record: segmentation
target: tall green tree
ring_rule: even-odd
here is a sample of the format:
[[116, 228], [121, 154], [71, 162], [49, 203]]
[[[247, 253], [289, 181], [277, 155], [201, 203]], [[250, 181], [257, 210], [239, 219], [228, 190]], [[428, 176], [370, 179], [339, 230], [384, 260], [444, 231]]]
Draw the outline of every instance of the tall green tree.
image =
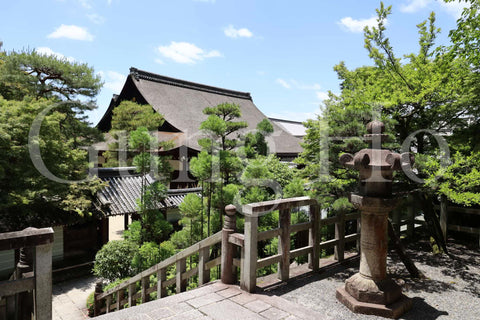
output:
[[[0, 224], [1, 231], [13, 231], [29, 226], [41, 227], [64, 223], [72, 223], [93, 213], [93, 203], [95, 194], [103, 185], [99, 179], [87, 179], [88, 159], [87, 151], [80, 146], [87, 146], [100, 137], [99, 132], [92, 128], [86, 120], [83, 112], [94, 108], [93, 100], [102, 84], [92, 68], [85, 64], [73, 63], [56, 57], [41, 55], [33, 51], [17, 52], [0, 52], [0, 165], [0, 196], [1, 200], [0, 211], [2, 217]], [[30, 130], [37, 116], [45, 112], [38, 137], [29, 137]], [[57, 179], [70, 180], [71, 183], [60, 183], [49, 178], [37, 170], [40, 159], [51, 175]], [[41, 155], [31, 156], [30, 149], [38, 147]]]
[[[468, 61], [462, 57], [454, 58], [442, 48], [435, 46], [435, 40], [440, 30], [435, 27], [435, 16], [433, 12], [427, 20], [417, 25], [419, 35], [418, 52], [406, 55], [401, 58], [396, 55], [387, 34], [386, 21], [391, 12], [391, 7], [385, 7], [382, 2], [377, 12], [377, 26], [365, 29], [365, 46], [374, 65], [349, 70], [343, 61], [334, 68], [340, 80], [341, 95], [336, 96], [331, 94], [326, 101], [322, 117], [306, 122], [307, 134], [304, 140], [304, 151], [297, 161], [305, 166], [304, 177], [309, 179], [311, 191], [315, 194], [329, 194], [333, 196], [326, 203], [331, 204], [336, 199], [345, 196], [347, 192], [354, 190], [357, 184], [357, 173], [341, 167], [338, 162], [338, 157], [344, 152], [354, 153], [367, 146], [361, 138], [365, 132], [365, 124], [374, 119], [382, 120], [386, 126], [386, 133], [390, 134], [390, 143], [383, 146], [397, 151], [404, 140], [414, 133], [410, 149], [420, 154], [440, 155], [437, 142], [425, 130], [440, 132], [453, 132], [452, 140], [458, 131], [471, 127], [478, 118], [477, 96], [473, 89], [477, 78]], [[418, 188], [411, 181], [407, 188]]]
[[[146, 127], [140, 127], [130, 133], [129, 144], [130, 148], [138, 152], [133, 159], [133, 165], [135, 165], [137, 172], [141, 174], [141, 192], [138, 204], [142, 233], [141, 239], [142, 243], [151, 241], [159, 243], [172, 229], [168, 222], [164, 221], [166, 217], [159, 210], [161, 201], [165, 199], [167, 195], [167, 188], [166, 183], [169, 179], [163, 175], [170, 170], [164, 167], [165, 163], [159, 157], [152, 154], [151, 149], [155, 147], [158, 143], [155, 138], [150, 135], [150, 133]], [[147, 180], [147, 175], [152, 175], [156, 182], [149, 184]]]
[[[92, 102], [95, 97], [98, 93], [102, 85], [100, 77], [94, 73], [94, 70], [85, 63], [71, 62], [63, 58], [41, 54], [34, 51], [25, 50], [18, 52], [11, 52], [4, 55], [0, 77], [2, 85], [0, 93], [7, 99], [21, 100], [26, 96], [32, 96], [36, 98], [57, 98], [61, 100], [74, 100], [80, 98], [87, 99], [87, 102]], [[89, 104], [82, 104], [81, 106], [87, 109]]]
[[[199, 174], [199, 179], [205, 179], [207, 190], [207, 211], [209, 236], [211, 231], [210, 221], [212, 202], [214, 198], [220, 222], [218, 226], [221, 226], [222, 213], [224, 205], [223, 187], [228, 184], [236, 181], [238, 175], [242, 168], [242, 162], [234, 150], [241, 138], [239, 130], [247, 127], [247, 123], [243, 121], [234, 121], [241, 116], [240, 106], [228, 103], [224, 103], [213, 107], [207, 107], [203, 111], [208, 117], [205, 121], [201, 123], [200, 129], [205, 133], [206, 137], [199, 140], [200, 145], [206, 153], [202, 152], [196, 160], [192, 159], [192, 172]], [[213, 196], [215, 190], [219, 191], [219, 197]]]

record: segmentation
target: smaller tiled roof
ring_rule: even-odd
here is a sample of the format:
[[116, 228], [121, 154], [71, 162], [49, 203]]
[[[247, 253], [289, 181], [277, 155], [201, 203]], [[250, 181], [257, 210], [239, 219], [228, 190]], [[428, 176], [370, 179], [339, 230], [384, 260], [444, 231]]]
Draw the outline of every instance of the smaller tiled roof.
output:
[[[97, 198], [104, 213], [109, 216], [129, 214], [137, 212], [137, 201], [140, 197], [142, 181], [142, 176], [134, 171], [135, 167], [125, 167], [121, 168], [98, 168], [99, 177], [109, 185], [97, 193]], [[159, 204], [159, 209], [168, 208], [177, 208], [184, 198], [189, 193], [201, 194], [201, 188], [189, 188], [187, 189], [169, 189], [167, 198]], [[154, 180], [151, 176], [147, 175], [146, 180], [147, 185], [153, 184]]]

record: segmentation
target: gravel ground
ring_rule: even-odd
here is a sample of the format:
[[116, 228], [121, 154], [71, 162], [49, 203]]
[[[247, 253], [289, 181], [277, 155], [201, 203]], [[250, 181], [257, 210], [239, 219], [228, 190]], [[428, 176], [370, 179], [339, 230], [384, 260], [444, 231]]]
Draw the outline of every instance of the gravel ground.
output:
[[[426, 278], [420, 280], [411, 278], [402, 263], [394, 253], [390, 252], [388, 260], [388, 273], [402, 285], [404, 294], [413, 299], [413, 306], [411, 310], [403, 315], [400, 319], [417, 320], [449, 319], [476, 320], [480, 319], [480, 252], [478, 245], [469, 248], [464, 245], [450, 242], [448, 247], [451, 258], [445, 254], [432, 255], [430, 244], [424, 241], [409, 245], [408, 252], [418, 268], [423, 272]], [[345, 280], [358, 271], [358, 267], [352, 268], [346, 268], [340, 266], [318, 274], [311, 274], [291, 282], [287, 285], [271, 291], [271, 293], [300, 304], [324, 314], [326, 319], [360, 320], [365, 319], [385, 319], [375, 316], [354, 314], [336, 300], [335, 295], [336, 288], [342, 286]]]

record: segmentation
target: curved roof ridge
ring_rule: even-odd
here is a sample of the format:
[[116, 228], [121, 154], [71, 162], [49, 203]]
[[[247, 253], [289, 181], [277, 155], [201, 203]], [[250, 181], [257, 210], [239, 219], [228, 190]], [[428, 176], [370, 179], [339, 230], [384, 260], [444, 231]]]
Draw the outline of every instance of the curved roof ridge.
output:
[[130, 70], [130, 75], [137, 80], [142, 79], [180, 87], [197, 90], [228, 96], [245, 99], [252, 100], [252, 98], [249, 92], [243, 92], [226, 89], [197, 83], [169, 77], [164, 76], [146, 71], [131, 67]]

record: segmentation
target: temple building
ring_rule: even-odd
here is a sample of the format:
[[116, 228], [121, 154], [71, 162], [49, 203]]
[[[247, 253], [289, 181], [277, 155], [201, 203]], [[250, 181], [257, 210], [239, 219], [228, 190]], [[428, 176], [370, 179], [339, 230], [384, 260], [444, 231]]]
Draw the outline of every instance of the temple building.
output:
[[[247, 122], [248, 127], [239, 132], [244, 133], [255, 130], [257, 124], [267, 117], [255, 106], [250, 93], [230, 90], [186, 81], [163, 76], [134, 68], [130, 68], [130, 72], [120, 93], [113, 97], [108, 108], [96, 127], [106, 134], [111, 128], [112, 112], [121, 102], [126, 100], [151, 105], [155, 111], [163, 115], [165, 120], [162, 126], [158, 128], [157, 136], [160, 141], [170, 140], [174, 142], [175, 148], [164, 152], [160, 151], [159, 155], [166, 154], [171, 156], [171, 164], [175, 171], [170, 185], [171, 189], [192, 187], [196, 186], [195, 178], [188, 173], [188, 161], [202, 150], [197, 140], [203, 136], [199, 128], [201, 124], [207, 117], [202, 111], [207, 107], [213, 107], [222, 103], [232, 103], [240, 106], [242, 117], [237, 120]], [[271, 121], [275, 131], [267, 139], [270, 153], [274, 153], [281, 159], [285, 161], [292, 161], [302, 150], [300, 145], [301, 137], [292, 134], [276, 121]], [[108, 149], [108, 135], [107, 142], [98, 144], [96, 148], [100, 151], [99, 166], [105, 161], [101, 156], [101, 151]]]

